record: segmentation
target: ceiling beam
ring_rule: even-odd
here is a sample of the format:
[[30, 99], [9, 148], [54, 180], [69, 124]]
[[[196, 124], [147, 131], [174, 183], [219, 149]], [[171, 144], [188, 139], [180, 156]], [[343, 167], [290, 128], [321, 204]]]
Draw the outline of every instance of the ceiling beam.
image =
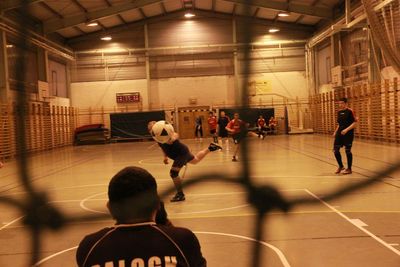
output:
[[[117, 15], [120, 20], [123, 24], [127, 24], [127, 23], [123, 17], [119, 14]], [[108, 7], [110, 7], [113, 5], [108, 1], [110, 0], [104, 0]]]
[[[304, 17], [304, 15], [301, 15], [296, 19], [295, 23], [300, 23], [300, 22]], [[311, 6], [315, 6], [319, 1], [320, 0], [314, 0], [311, 4]]]
[[2, 12], [22, 7], [24, 4], [29, 5], [45, 1], [43, 0], [1, 0], [0, 3], [0, 11]]
[[83, 12], [87, 13], [89, 11], [77, 0], [72, 0], [73, 3], [80, 8]]
[[39, 3], [42, 5], [40, 6], [42, 6], [54, 15], [61, 19], [64, 17], [59, 13], [44, 2]]
[[254, 0], [250, 1], [246, 0], [224, 0], [222, 1], [238, 4], [244, 5], [248, 5], [258, 7], [280, 11], [292, 12], [294, 13], [313, 16], [318, 17], [323, 19], [327, 19], [331, 20], [333, 17], [333, 13], [331, 8], [319, 7], [295, 3], [279, 2], [275, 0], [267, 0], [269, 1], [261, 0]]
[[127, 3], [119, 5], [109, 7], [91, 12], [84, 13], [71, 16], [60, 19], [54, 19], [44, 22], [43, 27], [44, 33], [48, 34], [49, 33], [57, 31], [65, 28], [72, 27], [79, 24], [108, 17], [117, 15], [123, 12], [143, 7], [147, 5], [154, 4], [163, 2], [161, 0], [139, 0]]
[[[161, 22], [164, 20], [168, 20], [176, 18], [182, 18], [186, 11], [185, 9], [169, 13], [147, 18], [139, 21], [128, 23], [125, 25], [121, 25], [113, 27], [108, 29], [107, 33], [110, 34], [121, 32], [121, 30], [127, 30], [137, 28], [142, 26], [147, 23]], [[249, 22], [269, 26], [275, 26], [281, 28], [293, 29], [310, 33], [314, 33], [315, 29], [313, 26], [293, 24], [294, 23], [280, 22], [275, 22], [268, 20], [257, 18], [250, 18]], [[233, 18], [232, 14], [221, 13], [217, 12], [207, 11], [196, 9], [195, 11], [198, 18], [204, 17], [205, 18], [218, 18], [223, 19], [232, 20]], [[67, 40], [67, 44], [74, 45], [72, 44], [93, 39], [95, 39], [99, 37], [104, 34], [104, 31], [95, 31], [97, 32], [88, 33], [84, 36], [80, 36], [71, 38]], [[248, 17], [237, 15], [233, 16], [238, 22], [242, 19], [248, 19]]]

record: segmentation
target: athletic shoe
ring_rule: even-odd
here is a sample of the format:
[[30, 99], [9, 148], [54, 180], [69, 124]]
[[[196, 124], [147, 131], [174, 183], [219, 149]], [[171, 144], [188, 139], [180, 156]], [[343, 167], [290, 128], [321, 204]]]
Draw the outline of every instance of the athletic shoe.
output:
[[234, 156], [232, 159], [233, 162], [237, 162], [238, 161], [236, 157]]
[[185, 200], [185, 196], [183, 192], [179, 192], [169, 201], [172, 202], [176, 202], [183, 201]]
[[209, 148], [208, 146], [208, 150], [212, 152], [213, 151], [215, 151], [219, 149], [222, 150], [222, 147], [217, 144], [213, 143], [210, 143]]
[[335, 172], [335, 174], [337, 174], [341, 173], [342, 170], [344, 170], [344, 167], [338, 167], [338, 168]]
[[342, 174], [347, 175], [348, 174], [352, 174], [352, 170], [350, 169], [345, 169], [342, 173]]

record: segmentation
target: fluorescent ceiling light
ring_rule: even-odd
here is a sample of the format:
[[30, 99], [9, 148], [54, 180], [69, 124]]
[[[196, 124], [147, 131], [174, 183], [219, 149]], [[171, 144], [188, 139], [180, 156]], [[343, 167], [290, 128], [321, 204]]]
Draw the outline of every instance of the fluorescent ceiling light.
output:
[[269, 33], [273, 33], [278, 32], [281, 30], [277, 28], [271, 28], [267, 31], [269, 31]]
[[112, 38], [111, 36], [103, 36], [105, 37], [101, 37], [101, 40], [105, 41], [109, 41], [113, 39]]
[[280, 11], [278, 14], [279, 17], [286, 17], [290, 16], [290, 13], [284, 11]]
[[184, 16], [187, 18], [191, 18], [197, 16], [195, 14], [188, 12], [190, 13], [186, 13]]
[[97, 23], [99, 22], [94, 21], [92, 22], [90, 22], [86, 24], [86, 26], [93, 27], [100, 25]]

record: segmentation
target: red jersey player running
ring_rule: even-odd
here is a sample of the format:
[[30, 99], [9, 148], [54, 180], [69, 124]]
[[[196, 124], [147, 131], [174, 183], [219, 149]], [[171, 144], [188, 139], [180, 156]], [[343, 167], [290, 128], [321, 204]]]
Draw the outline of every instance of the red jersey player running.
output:
[[209, 130], [211, 135], [212, 135], [214, 144], [215, 143], [218, 143], [217, 128], [217, 118], [211, 110], [209, 113], [208, 122]]
[[226, 130], [231, 134], [236, 148], [235, 149], [233, 156], [232, 161], [237, 161], [237, 155], [239, 148], [239, 144], [242, 138], [243, 138], [247, 135], [246, 124], [245, 122], [239, 119], [239, 113], [235, 112], [237, 113], [234, 113], [234, 119], [230, 121], [226, 127]]

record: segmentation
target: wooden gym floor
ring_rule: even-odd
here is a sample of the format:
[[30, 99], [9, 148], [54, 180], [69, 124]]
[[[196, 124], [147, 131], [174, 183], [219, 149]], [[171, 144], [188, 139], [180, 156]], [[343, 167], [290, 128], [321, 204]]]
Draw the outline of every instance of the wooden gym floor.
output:
[[[400, 147], [395, 145], [356, 141], [353, 148], [354, 164], [352, 175], [334, 175], [336, 166], [332, 151], [332, 138], [328, 136], [312, 135], [283, 136], [267, 136], [265, 140], [249, 138], [251, 174], [256, 183], [277, 186], [286, 198], [305, 197], [318, 200], [318, 204], [297, 206], [285, 215], [277, 210], [268, 215], [264, 225], [265, 233], [261, 244], [262, 266], [325, 267], [374, 267], [379, 266], [400, 267], [400, 170], [373, 186], [339, 199], [327, 202], [320, 201], [319, 197], [341, 186], [361, 181], [400, 160]], [[154, 142], [133, 142], [90, 146], [68, 147], [35, 155], [30, 158], [30, 172], [34, 187], [49, 193], [50, 201], [68, 215], [99, 214], [105, 213], [106, 193], [109, 179], [122, 168], [129, 165], [136, 165], [146, 168], [157, 178], [160, 192], [173, 184], [169, 177], [169, 166], [162, 165], [162, 152]], [[196, 232], [202, 246], [203, 253], [211, 267], [251, 266], [254, 231], [256, 212], [247, 204], [244, 189], [237, 186], [211, 182], [186, 189], [187, 201], [179, 203], [167, 203], [166, 208], [174, 225], [187, 227]], [[76, 247], [83, 236], [113, 223], [109, 218], [100, 221], [72, 223], [58, 232], [44, 232], [41, 259], [37, 266], [75, 266], [75, 255]], [[0, 266], [27, 267], [30, 258], [29, 235], [22, 223], [24, 215], [1, 203], [0, 208]], [[191, 179], [197, 175], [212, 172], [216, 172], [237, 177], [242, 162], [231, 162], [232, 142], [221, 152], [213, 152], [197, 165], [189, 165], [184, 179]], [[0, 195], [20, 199], [24, 197], [23, 189], [17, 178], [18, 174], [15, 162], [8, 162], [0, 171]], [[192, 140], [184, 140], [194, 152], [208, 145], [210, 139], [199, 142]]]

